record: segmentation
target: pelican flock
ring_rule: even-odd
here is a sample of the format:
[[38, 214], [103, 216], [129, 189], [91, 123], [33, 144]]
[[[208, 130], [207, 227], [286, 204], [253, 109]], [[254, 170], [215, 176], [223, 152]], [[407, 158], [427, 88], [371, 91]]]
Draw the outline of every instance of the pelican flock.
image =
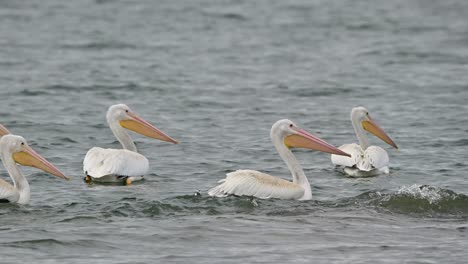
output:
[[370, 116], [367, 109], [363, 107], [354, 107], [351, 112], [351, 119], [353, 127], [359, 142], [359, 144], [354, 143], [341, 145], [339, 149], [351, 155], [351, 157], [346, 157], [331, 154], [332, 163], [338, 166], [343, 166], [346, 174], [353, 177], [365, 177], [374, 176], [381, 173], [389, 174], [388, 162], [389, 164], [389, 158], [387, 152], [382, 148], [378, 146], [370, 146], [365, 130], [373, 134], [388, 144], [397, 149], [399, 148], [394, 142], [373, 120]]
[[221, 184], [209, 190], [208, 193], [210, 196], [223, 197], [230, 195], [257, 197], [263, 199], [274, 198], [285, 199], [308, 200], [312, 199], [312, 193], [310, 184], [302, 168], [290, 149], [293, 148], [305, 148], [330, 153], [337, 155], [351, 156], [313, 135], [295, 125], [292, 121], [285, 119], [276, 122], [271, 129], [270, 136], [277, 151], [288, 167], [292, 175], [292, 182], [257, 171], [251, 170], [238, 170], [227, 174], [226, 178], [220, 181]]
[[37, 153], [29, 146], [23, 137], [9, 134], [8, 130], [2, 126], [0, 129], [0, 154], [4, 166], [12, 180], [13, 185], [1, 179], [0, 180], [0, 202], [5, 202], [23, 204], [29, 203], [30, 197], [30, 187], [27, 180], [18, 168], [17, 163], [21, 165], [35, 167], [58, 177], [65, 179], [69, 179], [54, 166]]
[[141, 118], [125, 104], [111, 105], [107, 112], [107, 122], [114, 135], [121, 144], [124, 149], [106, 149], [98, 147], [94, 147], [89, 150], [86, 155], [83, 162], [83, 170], [85, 174], [85, 179], [88, 183], [89, 181], [130, 184], [134, 181], [142, 179], [143, 175], [149, 170], [149, 163], [147, 158], [137, 152], [137, 149], [132, 139], [125, 129], [133, 131], [145, 136], [177, 144], [178, 142], [170, 137], [148, 122]]
[[[255, 197], [263, 199], [274, 198], [285, 199], [308, 200], [312, 199], [311, 186], [303, 170], [291, 150], [293, 148], [303, 148], [315, 150], [332, 154], [331, 159], [333, 164], [344, 167], [344, 173], [354, 177], [364, 177], [389, 172], [388, 165], [389, 160], [387, 152], [383, 148], [376, 146], [370, 146], [365, 130], [370, 132], [394, 148], [398, 148], [391, 138], [373, 121], [365, 107], [354, 107], [351, 112], [351, 119], [359, 144], [345, 144], [337, 148], [299, 127], [288, 119], [282, 119], [273, 124], [270, 133], [271, 139], [278, 153], [286, 164], [292, 175], [292, 181], [276, 177], [254, 170], [238, 170], [227, 174], [225, 179], [220, 180], [218, 185], [208, 190], [208, 195], [215, 197], [225, 197], [230, 195]], [[142, 179], [149, 169], [149, 163], [146, 157], [138, 153], [135, 144], [126, 130], [130, 130], [148, 137], [176, 144], [178, 142], [157, 128], [140, 117], [125, 104], [117, 104], [109, 107], [106, 117], [109, 127], [124, 149], [106, 149], [98, 147], [91, 148], [87, 153], [83, 162], [83, 169], [86, 181], [104, 182], [130, 184], [135, 181]], [[61, 178], [70, 179], [31, 148], [23, 137], [10, 134], [9, 130], [0, 124], [0, 154], [3, 164], [12, 180], [12, 184], [0, 179], [0, 202], [27, 204], [30, 199], [30, 188], [28, 182], [19, 169], [17, 164], [34, 167]]]

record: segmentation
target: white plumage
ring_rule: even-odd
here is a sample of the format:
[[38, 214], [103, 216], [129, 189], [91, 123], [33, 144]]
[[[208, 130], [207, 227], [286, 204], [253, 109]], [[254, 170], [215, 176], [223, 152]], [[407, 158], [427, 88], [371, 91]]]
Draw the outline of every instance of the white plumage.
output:
[[49, 173], [61, 178], [67, 179], [69, 178], [64, 175], [54, 166], [33, 150], [22, 137], [10, 134], [0, 138], [0, 154], [2, 162], [12, 181], [12, 184], [0, 179], [0, 201], [7, 201], [11, 203], [26, 204], [29, 202], [30, 196], [30, 187], [27, 180], [18, 168], [17, 163], [27, 166], [35, 167]]
[[20, 194], [18, 190], [14, 186], [7, 182], [2, 179], [0, 179], [0, 200], [8, 200], [9, 202], [13, 202], [13, 203], [18, 201], [20, 197]]
[[252, 196], [263, 199], [273, 198], [286, 199], [300, 199], [304, 194], [304, 188], [289, 181], [256, 171], [252, 170], [238, 170], [227, 174], [226, 178], [219, 181], [221, 184], [209, 190], [208, 193], [210, 196], [223, 197], [230, 195], [245, 196]]
[[113, 175], [133, 177], [144, 175], [149, 170], [149, 162], [147, 158], [139, 153], [123, 149], [106, 149], [98, 147], [94, 147], [88, 151], [83, 162], [85, 174], [97, 179], [107, 176]]
[[389, 163], [389, 158], [387, 153], [383, 148], [376, 146], [370, 146], [365, 131], [366, 130], [375, 135], [387, 143], [396, 148], [398, 147], [390, 138], [370, 117], [367, 110], [363, 107], [357, 107], [352, 109], [351, 114], [351, 118], [352, 124], [360, 144], [353, 143], [351, 144], [345, 144], [339, 147], [339, 149], [347, 153], [351, 154], [351, 157], [340, 156], [336, 155], [331, 155], [331, 160], [333, 164], [344, 167], [344, 172], [348, 175], [354, 177], [363, 177], [374, 176], [381, 173], [389, 173], [388, 165]]
[[292, 174], [292, 182], [257, 171], [251, 170], [238, 170], [227, 174], [225, 179], [219, 181], [219, 185], [212, 188], [208, 191], [209, 196], [222, 197], [230, 195], [245, 196], [250, 196], [262, 199], [274, 198], [285, 199], [310, 200], [312, 197], [311, 187], [299, 163], [289, 148], [300, 147], [341, 155], [349, 155], [322, 140], [299, 128], [289, 120], [286, 119], [278, 121], [272, 126], [270, 136], [280, 156], [284, 160]]
[[174, 143], [178, 143], [177, 142], [152, 125], [136, 115], [129, 107], [123, 104], [118, 104], [109, 107], [106, 117], [109, 125], [114, 135], [121, 144], [124, 149], [106, 149], [98, 147], [94, 147], [89, 150], [86, 155], [83, 162], [83, 170], [86, 176], [86, 181], [111, 182], [123, 182], [128, 184], [136, 180], [140, 180], [147, 172], [149, 168], [149, 163], [146, 157], [138, 153], [135, 145], [129, 134], [123, 129], [126, 128], [146, 136]]
[[[7, 182], [2, 179], [0, 179], [0, 200], [7, 200], [11, 202], [15, 202], [19, 200], [20, 196], [19, 192], [14, 186]], [[4, 135], [6, 135], [10, 133], [4, 126], [0, 124], [0, 138]]]
[[376, 146], [371, 146], [364, 150], [357, 144], [354, 143], [350, 144], [345, 144], [339, 147], [339, 149], [347, 153], [351, 154], [351, 157], [340, 156], [336, 155], [331, 155], [332, 163], [336, 165], [345, 167], [344, 172], [350, 176], [355, 177], [360, 177], [373, 176], [377, 174], [384, 173], [388, 173], [388, 166], [389, 160], [388, 155], [386, 151], [380, 147]]

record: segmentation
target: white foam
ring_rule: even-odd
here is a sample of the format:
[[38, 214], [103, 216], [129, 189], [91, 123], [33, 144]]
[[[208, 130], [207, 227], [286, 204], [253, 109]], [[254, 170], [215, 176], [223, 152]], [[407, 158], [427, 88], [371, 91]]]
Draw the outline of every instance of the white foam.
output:
[[436, 187], [426, 185], [422, 185], [414, 184], [410, 186], [403, 186], [395, 193], [398, 195], [410, 195], [414, 197], [414, 198], [423, 199], [427, 200], [430, 204], [432, 204], [436, 203], [447, 196], [441, 189]]

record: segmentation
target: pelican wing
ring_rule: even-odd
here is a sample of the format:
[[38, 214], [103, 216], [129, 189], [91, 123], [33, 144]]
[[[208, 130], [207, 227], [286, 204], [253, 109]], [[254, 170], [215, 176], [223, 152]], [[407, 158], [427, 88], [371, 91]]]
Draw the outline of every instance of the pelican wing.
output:
[[14, 188], [14, 186], [7, 182], [1, 179], [0, 180], [0, 200], [7, 200], [11, 202], [15, 202], [19, 200], [20, 196], [20, 195], [16, 188]]
[[144, 175], [148, 171], [149, 165], [147, 158], [140, 154], [135, 152], [123, 149], [106, 149], [95, 147], [88, 151], [83, 162], [83, 169], [86, 174], [95, 178], [100, 178], [109, 175], [136, 176]]
[[333, 164], [346, 167], [355, 167], [361, 171], [370, 171], [377, 168], [378, 169], [382, 168], [388, 165], [389, 160], [388, 155], [386, 151], [380, 147], [376, 146], [372, 146], [368, 147], [364, 152], [360, 146], [360, 145], [354, 143], [352, 144], [346, 144], [339, 147], [339, 149], [350, 154], [352, 156], [350, 157], [334, 155], [331, 155], [331, 159]]
[[208, 193], [210, 196], [223, 197], [230, 195], [247, 196], [252, 196], [263, 199], [273, 198], [288, 199], [300, 199], [304, 194], [304, 189], [300, 186], [289, 181], [256, 171], [250, 170], [238, 170], [231, 173], [228, 173], [226, 178], [220, 181], [221, 184], [209, 190]]
[[389, 160], [389, 158], [387, 152], [382, 148], [378, 146], [371, 146], [366, 149], [366, 150], [364, 154], [364, 159], [372, 168], [376, 168], [379, 169], [388, 166]]
[[363, 151], [359, 144], [351, 143], [353, 144], [345, 144], [339, 147], [339, 149], [351, 155], [351, 157], [331, 154], [331, 159], [332, 163], [339, 166], [352, 167], [358, 164], [361, 159], [362, 159]]

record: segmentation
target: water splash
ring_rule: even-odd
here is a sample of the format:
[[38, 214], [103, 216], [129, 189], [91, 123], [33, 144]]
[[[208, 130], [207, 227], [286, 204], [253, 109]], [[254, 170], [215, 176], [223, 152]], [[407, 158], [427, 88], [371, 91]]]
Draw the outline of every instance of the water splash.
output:
[[429, 217], [434, 217], [447, 215], [454, 216], [468, 216], [468, 196], [462, 194], [458, 194], [450, 190], [428, 185], [419, 185], [415, 184], [410, 186], [403, 186], [394, 193], [377, 195], [369, 202], [383, 209], [398, 213], [402, 213], [412, 215], [417, 215]]
[[397, 196], [405, 196], [412, 197], [418, 199], [427, 200], [431, 204], [436, 204], [441, 201], [445, 199], [456, 199], [457, 195], [454, 191], [446, 190], [432, 186], [426, 185], [421, 185], [413, 184], [415, 185], [401, 187], [396, 193]]

